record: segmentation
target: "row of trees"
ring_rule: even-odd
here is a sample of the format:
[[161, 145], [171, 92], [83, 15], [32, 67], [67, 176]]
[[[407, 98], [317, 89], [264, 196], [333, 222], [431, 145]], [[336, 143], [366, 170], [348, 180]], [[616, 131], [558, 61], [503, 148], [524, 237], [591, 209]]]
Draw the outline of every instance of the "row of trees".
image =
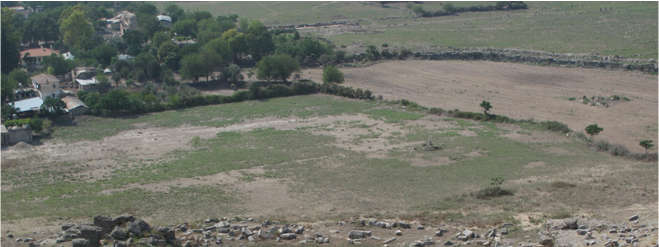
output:
[[518, 1], [500, 1], [493, 5], [476, 5], [465, 7], [457, 7], [450, 3], [443, 4], [443, 10], [432, 11], [428, 11], [424, 9], [421, 5], [408, 4], [408, 8], [410, 8], [417, 16], [422, 17], [433, 17], [451, 15], [462, 12], [472, 12], [491, 11], [510, 10], [523, 9], [527, 9], [528, 7], [524, 2]]

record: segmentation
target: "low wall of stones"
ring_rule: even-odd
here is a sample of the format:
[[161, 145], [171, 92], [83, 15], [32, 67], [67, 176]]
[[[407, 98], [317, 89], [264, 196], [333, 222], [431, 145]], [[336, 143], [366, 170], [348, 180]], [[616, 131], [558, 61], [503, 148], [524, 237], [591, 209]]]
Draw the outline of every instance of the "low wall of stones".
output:
[[[548, 65], [574, 67], [610, 69], [615, 69], [635, 71], [639, 71], [647, 73], [658, 73], [657, 61], [653, 59], [632, 59], [615, 56], [603, 56], [576, 54], [566, 54], [512, 49], [478, 48], [468, 48], [466, 49], [450, 49], [434, 51], [414, 52], [410, 56], [417, 59], [436, 60], [478, 60], [523, 63], [541, 65]], [[363, 61], [367, 59], [367, 54], [361, 53], [352, 55], [353, 61]], [[396, 58], [406, 58], [397, 55]]]

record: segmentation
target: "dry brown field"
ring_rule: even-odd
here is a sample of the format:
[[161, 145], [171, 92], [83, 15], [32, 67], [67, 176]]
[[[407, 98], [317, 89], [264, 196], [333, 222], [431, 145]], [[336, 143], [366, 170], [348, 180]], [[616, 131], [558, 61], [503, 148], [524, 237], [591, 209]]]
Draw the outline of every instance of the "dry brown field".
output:
[[[587, 125], [595, 123], [605, 130], [595, 139], [603, 139], [613, 143], [622, 144], [632, 151], [639, 152], [644, 151], [638, 144], [640, 140], [650, 139], [657, 143], [657, 76], [634, 72], [593, 69], [535, 66], [531, 65], [495, 62], [473, 61], [388, 61], [366, 67], [341, 69], [345, 74], [345, 85], [368, 89], [387, 99], [405, 99], [414, 101], [425, 106], [468, 111], [480, 111], [479, 102], [486, 100], [492, 103], [494, 113], [518, 119], [553, 120], [565, 123], [573, 130], [582, 131]], [[631, 101], [620, 101], [609, 107], [585, 105], [581, 103], [581, 96], [611, 96], [614, 95], [628, 97]], [[304, 71], [304, 76], [322, 82], [322, 69], [312, 69]], [[571, 96], [577, 99], [571, 101]]]

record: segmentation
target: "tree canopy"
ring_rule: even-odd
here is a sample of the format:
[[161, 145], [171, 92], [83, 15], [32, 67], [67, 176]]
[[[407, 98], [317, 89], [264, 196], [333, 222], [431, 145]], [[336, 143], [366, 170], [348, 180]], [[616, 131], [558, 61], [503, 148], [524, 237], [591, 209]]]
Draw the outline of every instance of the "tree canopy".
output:
[[261, 59], [257, 64], [257, 78], [262, 79], [269, 80], [277, 80], [286, 81], [290, 76], [294, 72], [300, 69], [298, 62], [290, 56], [286, 54], [277, 54], [275, 55], [267, 56]]
[[65, 15], [61, 20], [60, 27], [60, 31], [64, 44], [72, 48], [84, 50], [91, 48], [95, 44], [93, 35], [95, 34], [94, 28], [87, 18], [82, 9], [73, 7], [69, 15]]
[[342, 72], [334, 66], [332, 65], [327, 65], [323, 70], [323, 82], [326, 83], [343, 83], [344, 81], [344, 76]]
[[2, 73], [9, 73], [10, 71], [18, 66], [20, 59], [20, 52], [19, 54], [21, 37], [22, 36], [18, 22], [18, 17], [15, 12], [6, 8], [2, 8], [1, 32], [2, 68]]

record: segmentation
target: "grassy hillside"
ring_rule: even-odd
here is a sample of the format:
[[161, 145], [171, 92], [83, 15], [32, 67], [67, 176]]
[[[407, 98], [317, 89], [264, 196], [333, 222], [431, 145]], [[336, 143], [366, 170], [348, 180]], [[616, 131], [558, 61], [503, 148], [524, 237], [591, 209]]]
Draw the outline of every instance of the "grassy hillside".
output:
[[[540, 131], [523, 126], [503, 125], [429, 116], [382, 103], [346, 100], [334, 97], [316, 95], [209, 106], [151, 114], [129, 119], [87, 118], [76, 127], [59, 127], [54, 131], [61, 133], [39, 150], [18, 156], [3, 151], [3, 186], [2, 217], [7, 220], [37, 217], [78, 217], [105, 214], [129, 213], [151, 218], [154, 222], [171, 223], [236, 213], [252, 216], [310, 217], [323, 218], [365, 212], [405, 215], [436, 211], [451, 212], [452, 219], [479, 222], [508, 219], [515, 213], [531, 210], [547, 212], [574, 212], [656, 201], [656, 197], [639, 197], [639, 193], [656, 196], [656, 187], [643, 187], [656, 181], [656, 165], [630, 162], [591, 151], [583, 144], [557, 134]], [[157, 145], [176, 143], [177, 149], [158, 158], [136, 159], [133, 153], [112, 149], [113, 136], [122, 142], [116, 145], [134, 145], [120, 138], [143, 132], [148, 134], [136, 140], [147, 142], [151, 133], [172, 133], [157, 137]], [[114, 158], [102, 160], [102, 169], [93, 169], [95, 160], [89, 161], [55, 152], [58, 143], [75, 140], [87, 141], [66, 144], [64, 148], [73, 149], [98, 146]], [[227, 129], [187, 140], [166, 140], [175, 133], [189, 131], [190, 126], [204, 126], [205, 131], [217, 126], [247, 126], [257, 120], [274, 122], [284, 120], [285, 125], [270, 124], [260, 128], [237, 130]], [[505, 178], [504, 187], [515, 192], [514, 196], [484, 200], [469, 195], [487, 186], [494, 177]], [[436, 151], [423, 151], [418, 148], [429, 138], [441, 148]], [[553, 181], [570, 182], [568, 188], [555, 189]], [[61, 134], [74, 131], [88, 133], [70, 137]], [[627, 183], [624, 187], [613, 189], [610, 184]], [[137, 146], [148, 151], [152, 146], [146, 143]], [[137, 130], [129, 134], [118, 130]], [[459, 213], [471, 210], [469, 216]], [[109, 126], [117, 131], [106, 132]], [[595, 174], [591, 171], [609, 171]]]
[[[216, 15], [234, 14], [263, 21], [267, 24], [294, 24], [324, 22], [334, 20], [347, 20], [358, 22], [362, 25], [358, 32], [339, 29], [330, 33], [316, 34], [327, 37], [338, 45], [351, 46], [381, 45], [386, 42], [391, 46], [399, 46], [412, 48], [453, 47], [480, 47], [517, 48], [566, 53], [593, 53], [603, 55], [618, 55], [628, 57], [657, 58], [657, 4], [652, 2], [528, 2], [529, 10], [470, 13], [432, 18], [415, 18], [404, 4], [391, 4], [384, 8], [376, 3], [346, 2], [223, 2], [185, 2], [177, 3], [187, 10], [207, 10]], [[429, 2], [422, 5], [427, 10], [442, 9], [441, 2]], [[461, 6], [470, 4], [457, 2], [452, 4]], [[165, 3], [156, 3], [160, 8], [164, 7]], [[314, 35], [316, 31], [312, 31], [309, 35]], [[395, 17], [390, 20], [384, 17]]]

